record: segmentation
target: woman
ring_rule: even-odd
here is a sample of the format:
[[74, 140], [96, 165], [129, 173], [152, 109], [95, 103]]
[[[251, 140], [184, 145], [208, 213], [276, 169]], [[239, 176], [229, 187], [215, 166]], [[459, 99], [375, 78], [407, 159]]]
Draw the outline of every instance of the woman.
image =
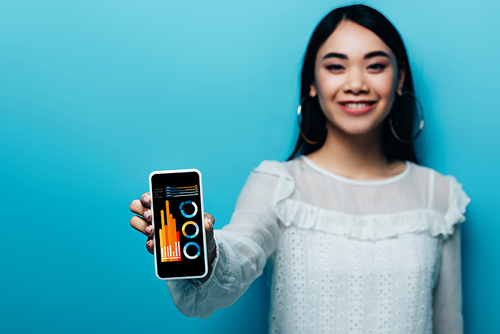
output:
[[[414, 93], [411, 72], [405, 47], [397, 31], [382, 14], [363, 4], [334, 9], [318, 25], [311, 38], [305, 55], [301, 78], [300, 135], [294, 152], [287, 162], [265, 161], [251, 173], [240, 195], [230, 223], [221, 230], [212, 231], [214, 218], [207, 214], [205, 227], [208, 232], [212, 269], [204, 281], [180, 280], [167, 282], [175, 304], [184, 315], [208, 318], [215, 309], [229, 306], [241, 296], [269, 261], [271, 295], [270, 332], [297, 333], [303, 332], [374, 333], [462, 333], [460, 243], [460, 223], [465, 220], [463, 213], [470, 200], [456, 179], [418, 165], [412, 142], [421, 131], [423, 122], [414, 124], [418, 103]], [[148, 236], [147, 249], [153, 251], [149, 209], [150, 199], [147, 193], [131, 203], [131, 210], [142, 217], [132, 217], [131, 226]]]

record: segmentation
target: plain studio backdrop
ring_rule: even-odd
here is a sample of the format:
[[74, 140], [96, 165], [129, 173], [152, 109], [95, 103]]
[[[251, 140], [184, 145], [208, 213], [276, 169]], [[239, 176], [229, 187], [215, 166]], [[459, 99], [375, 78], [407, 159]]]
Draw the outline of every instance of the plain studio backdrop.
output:
[[[295, 118], [301, 62], [309, 37], [319, 20], [333, 8], [350, 3], [335, 1], [246, 1], [30, 1], [2, 1], [0, 8], [0, 141], [1, 231], [0, 326], [1, 333], [101, 333], [266, 333], [269, 302], [265, 280], [260, 277], [233, 306], [216, 311], [210, 319], [186, 318], [175, 308], [165, 283], [155, 278], [153, 258], [145, 249], [146, 238], [130, 227], [129, 203], [148, 190], [148, 174], [155, 169], [198, 168], [203, 172], [205, 209], [216, 217], [216, 229], [228, 223], [237, 197], [249, 173], [264, 159], [285, 160], [291, 152], [298, 132]], [[498, 83], [500, 75], [500, 26], [496, 23], [500, 3], [492, 1], [411, 1], [389, 0], [364, 2], [385, 14], [397, 26], [408, 48], [417, 91], [425, 109], [426, 125], [422, 136], [416, 141], [422, 164], [457, 177], [472, 200], [462, 227], [463, 304], [466, 333], [500, 333], [495, 301], [499, 300], [497, 256], [500, 252], [500, 226], [496, 209], [500, 179]]]

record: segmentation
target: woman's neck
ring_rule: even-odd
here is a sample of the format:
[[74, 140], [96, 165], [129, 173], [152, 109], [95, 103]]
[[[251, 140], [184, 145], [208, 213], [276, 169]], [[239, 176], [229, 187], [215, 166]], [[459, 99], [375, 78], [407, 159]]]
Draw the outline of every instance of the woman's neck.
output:
[[396, 161], [389, 164], [381, 149], [381, 129], [380, 127], [369, 133], [358, 135], [351, 135], [334, 128], [330, 125], [328, 129], [327, 136], [325, 143], [319, 150], [307, 155], [314, 163], [321, 167], [338, 175], [353, 179], [362, 180], [374, 180], [388, 178], [403, 172], [406, 166], [403, 161]]

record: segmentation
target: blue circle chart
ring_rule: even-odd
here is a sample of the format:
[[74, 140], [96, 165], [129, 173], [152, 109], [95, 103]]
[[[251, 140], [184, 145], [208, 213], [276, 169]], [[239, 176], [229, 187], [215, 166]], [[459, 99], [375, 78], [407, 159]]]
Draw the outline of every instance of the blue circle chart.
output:
[[[193, 242], [189, 242], [184, 246], [183, 251], [184, 255], [189, 259], [195, 259], [200, 255], [201, 251], [200, 247], [197, 243]], [[197, 249], [197, 254], [193, 256], [188, 255], [186, 251], [189, 246], [191, 246], [191, 245], [196, 247]]]
[[[187, 218], [192, 218], [197, 214], [198, 210], [198, 208], [195, 202], [191, 201], [185, 201], [181, 203], [179, 208], [181, 212], [182, 215]], [[190, 215], [186, 214], [183, 209], [183, 206], [186, 204], [191, 204], [194, 208], [194, 212]]]
[[[199, 228], [197, 224], [196, 223], [192, 221], [189, 221], [185, 223], [184, 224], [182, 227], [182, 232], [185, 237], [191, 239], [197, 236], [199, 232]], [[195, 233], [191, 235], [187, 234], [185, 230], [188, 225], [194, 225], [196, 229], [196, 231]]]

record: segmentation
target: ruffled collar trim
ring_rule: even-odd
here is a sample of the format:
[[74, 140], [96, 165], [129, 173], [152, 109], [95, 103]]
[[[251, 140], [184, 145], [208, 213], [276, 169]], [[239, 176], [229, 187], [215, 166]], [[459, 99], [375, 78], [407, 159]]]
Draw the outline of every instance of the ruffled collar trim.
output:
[[[290, 198], [295, 190], [295, 183], [293, 178], [282, 164], [276, 161], [264, 161], [255, 171], [273, 174], [279, 177], [277, 188], [273, 198], [275, 213], [284, 226], [294, 226], [304, 229], [310, 229], [361, 240], [367, 240], [374, 241], [398, 236], [409, 233], [421, 233], [426, 232], [435, 237], [441, 236], [446, 239], [454, 233], [455, 225], [465, 221], [464, 215], [466, 207], [471, 201], [468, 195], [464, 191], [461, 184], [451, 175], [446, 176], [449, 182], [450, 193], [448, 210], [444, 214], [431, 209], [421, 209], [389, 214], [356, 216], [328, 210], [295, 200]], [[394, 182], [408, 174], [411, 163], [407, 162], [407, 169], [402, 173], [390, 179], [381, 180], [387, 182]], [[364, 183], [374, 181], [359, 181]]]
[[399, 174], [389, 178], [377, 180], [358, 180], [345, 177], [326, 170], [312, 162], [306, 155], [302, 155], [297, 159], [300, 159], [306, 163], [310, 167], [319, 172], [342, 182], [357, 185], [361, 185], [372, 186], [383, 185], [399, 181], [407, 175], [409, 174], [411, 167], [411, 161], [405, 161], [406, 165], [405, 170]]

